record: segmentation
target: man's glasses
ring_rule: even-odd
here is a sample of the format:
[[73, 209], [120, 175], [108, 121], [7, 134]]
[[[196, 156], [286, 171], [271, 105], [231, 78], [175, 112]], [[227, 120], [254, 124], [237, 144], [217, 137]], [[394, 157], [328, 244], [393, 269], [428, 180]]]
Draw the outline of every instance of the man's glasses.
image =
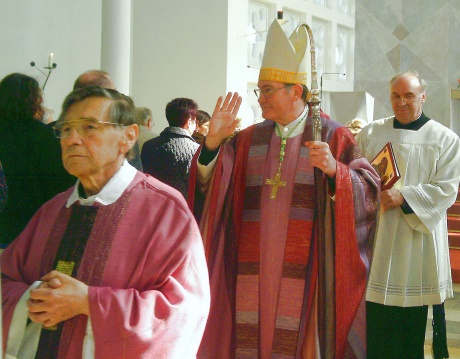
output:
[[274, 93], [282, 89], [292, 87], [290, 86], [294, 86], [291, 84], [278, 88], [272, 88], [270, 87], [262, 89], [255, 89], [254, 92], [257, 98], [258, 98], [262, 95], [266, 98], [270, 98]]
[[407, 104], [411, 104], [419, 97], [423, 94], [423, 92], [418, 95], [412, 94], [413, 93], [406, 94], [402, 96], [396, 94], [392, 94], [390, 97], [390, 101], [395, 104], [397, 104], [402, 100]]
[[67, 138], [70, 134], [73, 127], [81, 135], [85, 137], [90, 137], [95, 134], [102, 131], [105, 126], [109, 125], [123, 127], [123, 125], [115, 123], [109, 122], [98, 121], [90, 119], [84, 119], [86, 120], [69, 121], [65, 121], [57, 124], [53, 128], [54, 135], [58, 138], [63, 139]]

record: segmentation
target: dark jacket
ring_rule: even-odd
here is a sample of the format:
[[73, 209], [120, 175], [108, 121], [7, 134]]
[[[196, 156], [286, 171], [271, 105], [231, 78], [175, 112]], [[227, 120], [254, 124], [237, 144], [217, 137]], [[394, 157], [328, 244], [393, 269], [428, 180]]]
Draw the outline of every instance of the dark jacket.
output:
[[147, 141], [144, 144], [141, 155], [142, 165], [145, 173], [149, 174], [161, 181], [180, 191], [186, 199], [187, 198], [189, 171], [192, 159], [199, 145], [191, 136], [187, 130], [177, 127], [168, 127], [161, 132], [160, 136]]
[[7, 192], [6, 181], [3, 173], [3, 169], [1, 163], [0, 161], [0, 213], [5, 205], [7, 198]]
[[0, 242], [3, 247], [7, 245], [17, 237], [40, 206], [57, 194], [69, 188], [76, 182], [76, 178], [67, 173], [63, 166], [59, 140], [54, 137], [52, 129], [37, 120], [31, 119], [11, 126], [0, 126], [0, 161], [2, 165], [8, 188], [8, 199], [3, 210], [0, 214]]
[[202, 144], [203, 143], [206, 136], [204, 136], [204, 135], [200, 133], [195, 131], [192, 136], [198, 144]]

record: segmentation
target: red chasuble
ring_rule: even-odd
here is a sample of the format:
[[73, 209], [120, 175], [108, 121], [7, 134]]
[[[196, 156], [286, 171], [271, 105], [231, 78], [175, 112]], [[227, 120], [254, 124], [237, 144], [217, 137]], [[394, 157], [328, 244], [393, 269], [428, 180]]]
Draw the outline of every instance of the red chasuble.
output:
[[[182, 196], [175, 190], [153, 178], [138, 172], [130, 185], [115, 203], [105, 206], [96, 203], [91, 207], [82, 208], [76, 203], [66, 209], [65, 204], [72, 190], [62, 193], [41, 207], [23, 232], [2, 254], [2, 281], [3, 339], [5, 344], [8, 336], [13, 313], [20, 298], [30, 285], [54, 268], [59, 268], [59, 261], [76, 262], [72, 275], [89, 285], [89, 307], [95, 346], [95, 358], [105, 359], [128, 358], [194, 358], [199, 346], [209, 310], [209, 281], [201, 237], [197, 225]], [[74, 359], [81, 358], [88, 316], [79, 315], [61, 323], [57, 340], [59, 344], [57, 358]], [[56, 343], [52, 337], [51, 342], [39, 343], [43, 354]], [[47, 339], [53, 336], [46, 332]]]
[[[362, 305], [374, 229], [379, 183], [378, 176], [360, 152], [349, 130], [332, 121], [323, 118], [323, 141], [328, 142], [332, 153], [338, 161], [334, 201], [327, 195], [319, 200], [314, 190], [313, 169], [308, 160], [308, 149], [302, 144], [312, 138], [310, 117], [304, 133], [288, 140], [280, 179], [287, 182], [286, 188], [278, 188], [277, 199], [270, 199], [271, 186], [264, 185], [266, 178], [275, 178], [281, 138], [274, 136], [274, 122], [268, 121], [251, 127], [239, 133], [233, 141], [221, 148], [211, 185], [208, 191], [200, 223], [211, 280], [211, 311], [198, 357], [203, 358], [267, 358], [273, 355], [296, 358], [305, 358], [313, 352], [326, 358], [365, 357], [365, 313]], [[315, 217], [319, 215], [326, 234], [325, 242], [326, 258], [319, 258]], [[193, 208], [196, 168], [195, 162], [191, 171], [189, 205]], [[317, 200], [325, 201], [326, 213], [316, 213]], [[334, 194], [323, 177], [324, 193]], [[324, 273], [324, 280], [318, 281], [318, 272]]]

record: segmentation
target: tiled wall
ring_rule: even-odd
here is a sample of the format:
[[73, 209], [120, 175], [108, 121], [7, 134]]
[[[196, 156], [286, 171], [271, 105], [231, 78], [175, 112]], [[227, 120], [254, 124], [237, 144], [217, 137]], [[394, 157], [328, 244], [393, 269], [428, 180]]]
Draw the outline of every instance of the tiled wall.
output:
[[389, 90], [388, 81], [397, 73], [409, 70], [415, 70], [428, 82], [427, 101], [424, 106], [425, 114], [450, 127], [450, 89], [457, 87], [457, 80], [460, 76], [460, 0], [356, 0], [355, 90], [368, 92], [375, 98], [374, 119], [392, 115], [389, 99]]

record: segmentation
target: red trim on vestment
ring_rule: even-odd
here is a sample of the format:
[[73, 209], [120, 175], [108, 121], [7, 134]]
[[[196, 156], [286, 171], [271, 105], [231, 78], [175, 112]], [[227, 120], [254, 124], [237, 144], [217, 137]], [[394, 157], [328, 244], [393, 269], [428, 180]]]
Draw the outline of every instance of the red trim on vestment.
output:
[[[354, 213], [353, 188], [351, 180], [350, 169], [344, 164], [337, 161], [335, 209], [335, 267], [336, 321], [336, 358], [343, 358], [347, 345], [347, 337], [358, 309], [364, 293], [366, 282], [366, 269], [364, 264], [361, 259], [356, 237], [356, 233]], [[345, 148], [340, 148], [343, 142], [338, 144], [337, 159]]]
[[234, 172], [235, 179], [234, 188], [233, 206], [234, 214], [234, 223], [237, 246], [239, 249], [241, 237], [241, 224], [243, 212], [245, 196], [246, 170], [247, 161], [252, 138], [255, 126], [251, 126], [246, 131], [240, 132], [237, 139]]
[[192, 213], [194, 212], [194, 205], [196, 185], [197, 173], [197, 165], [193, 165], [198, 163], [198, 159], [202, 149], [203, 145], [202, 143], [194, 155], [192, 159], [192, 164], [190, 168], [189, 175], [188, 191], [187, 202], [189, 208]]

